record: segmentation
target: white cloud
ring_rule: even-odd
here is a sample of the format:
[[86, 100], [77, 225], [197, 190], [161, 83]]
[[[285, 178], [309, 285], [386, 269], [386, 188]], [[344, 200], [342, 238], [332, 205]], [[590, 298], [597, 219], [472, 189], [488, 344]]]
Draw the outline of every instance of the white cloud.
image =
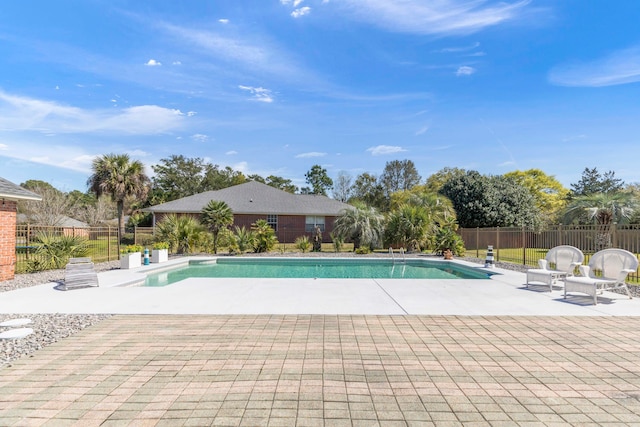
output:
[[434, 52], [439, 53], [450, 53], [467, 52], [475, 49], [479, 47], [480, 43], [478, 42], [473, 43], [473, 44], [465, 46], [449, 47], [440, 49]]
[[323, 157], [327, 155], [327, 153], [323, 152], [308, 152], [306, 153], [302, 153], [295, 156], [295, 158], [308, 158]]
[[172, 65], [176, 65], [177, 66], [182, 65], [181, 61], [174, 61], [173, 60]]
[[421, 135], [427, 132], [429, 128], [429, 126], [424, 126], [415, 133], [416, 136]]
[[9, 149], [8, 145], [0, 143], [0, 150], [7, 150]]
[[457, 69], [456, 74], [456, 76], [468, 76], [474, 74], [476, 71], [476, 69], [472, 67], [468, 66], [461, 66]]
[[221, 18], [223, 19], [220, 19], [217, 21], [223, 24], [227, 24], [229, 23], [229, 19]]
[[86, 133], [103, 132], [137, 134], [157, 134], [181, 128], [184, 122], [184, 114], [178, 110], [165, 108], [154, 105], [135, 106], [122, 109], [85, 110], [80, 108], [61, 105], [57, 103], [30, 98], [10, 95], [0, 91], [0, 129], [11, 131], [30, 131], [44, 133]]
[[594, 87], [599, 87], [617, 85], [631, 83], [640, 81], [640, 46], [636, 46], [629, 48], [616, 51], [604, 57], [588, 62], [560, 65], [552, 69], [549, 74], [549, 81], [553, 84], [563, 86]]
[[311, 12], [311, 8], [307, 6], [301, 8], [299, 8], [291, 12], [291, 16], [294, 18], [298, 18], [308, 14]]
[[273, 102], [273, 98], [272, 93], [269, 89], [267, 89], [260, 87], [254, 87], [250, 86], [238, 85], [239, 89], [249, 92], [253, 95], [252, 99], [256, 101], [269, 103]]
[[204, 143], [205, 142], [210, 138], [206, 135], [202, 134], [195, 134], [191, 136], [192, 139], [198, 142]]
[[371, 153], [374, 156], [384, 155], [407, 151], [407, 150], [402, 148], [398, 146], [378, 145], [379, 146], [369, 147], [366, 151]]
[[153, 67], [154, 66], [161, 66], [162, 64], [154, 59], [149, 59], [145, 64], [145, 65]]
[[234, 150], [229, 150], [231, 151], [228, 151], [224, 154], [229, 155], [237, 155], [238, 153], [238, 152]]
[[479, 31], [487, 27], [496, 25], [519, 18], [531, 0], [517, 0], [510, 3], [492, 0], [442, 0], [425, 2], [421, 0], [390, 1], [386, 0], [343, 0], [343, 2], [333, 2], [336, 6], [345, 8], [347, 13], [354, 18], [396, 32], [423, 34], [465, 34]]
[[189, 111], [188, 113], [187, 111], [187, 116], [190, 117], [192, 117], [196, 115], [198, 113], [194, 111]]

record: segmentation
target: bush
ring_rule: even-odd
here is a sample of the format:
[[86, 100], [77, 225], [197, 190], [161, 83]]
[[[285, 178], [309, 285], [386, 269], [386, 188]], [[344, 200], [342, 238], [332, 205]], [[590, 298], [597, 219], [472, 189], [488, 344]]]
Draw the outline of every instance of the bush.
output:
[[87, 240], [83, 237], [77, 236], [58, 235], [49, 233], [39, 233], [35, 239], [34, 246], [36, 246], [34, 254], [37, 258], [28, 261], [26, 269], [30, 272], [54, 269], [60, 269], [65, 267], [70, 257], [82, 257], [87, 255], [89, 249]]
[[355, 252], [357, 254], [367, 254], [371, 253], [371, 249], [367, 246], [361, 246], [357, 248], [356, 247]]
[[168, 242], [160, 241], [161, 242], [157, 242], [153, 243], [152, 248], [153, 249], [159, 250], [164, 249], [169, 249], [169, 245], [170, 246]]
[[137, 252], [142, 253], [144, 249], [145, 248], [141, 245], [128, 245], [121, 249], [121, 253], [125, 254], [130, 253], [135, 253]]
[[296, 248], [300, 250], [304, 253], [310, 250], [311, 246], [311, 243], [308, 237], [309, 236], [304, 235], [295, 239], [295, 243], [294, 244]]
[[244, 253], [253, 248], [255, 239], [255, 235], [252, 230], [247, 230], [244, 226], [240, 227], [236, 226], [235, 225], [233, 234], [229, 241], [229, 245], [230, 251], [236, 251], [241, 254]]
[[275, 234], [275, 230], [263, 219], [262, 219], [255, 222], [252, 226], [255, 237], [253, 247], [254, 252], [257, 253], [269, 252], [276, 246], [278, 242], [277, 238]]
[[465, 252], [464, 242], [461, 236], [456, 233], [451, 227], [443, 227], [438, 229], [434, 238], [434, 250], [441, 255], [446, 249], [450, 249], [455, 256], [463, 256]]
[[343, 248], [344, 244], [344, 237], [341, 236], [330, 232], [330, 236], [332, 241], [333, 247], [335, 252], [341, 252]]

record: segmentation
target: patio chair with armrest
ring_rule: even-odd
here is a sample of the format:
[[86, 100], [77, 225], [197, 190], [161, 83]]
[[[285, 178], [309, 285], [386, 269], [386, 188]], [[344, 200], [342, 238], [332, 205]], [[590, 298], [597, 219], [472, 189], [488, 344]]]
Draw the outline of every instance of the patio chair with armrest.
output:
[[553, 291], [553, 287], [560, 280], [573, 275], [575, 268], [581, 265], [584, 259], [584, 254], [578, 248], [567, 245], [561, 245], [553, 248], [548, 251], [544, 259], [538, 260], [539, 268], [527, 270], [526, 277], [526, 286], [529, 287], [530, 282], [541, 282], [549, 286], [549, 291]]
[[576, 292], [588, 294], [593, 297], [594, 305], [597, 304], [597, 295], [607, 290], [624, 289], [628, 297], [632, 298], [625, 280], [629, 274], [637, 271], [638, 265], [638, 257], [631, 252], [621, 249], [610, 248], [612, 249], [605, 249], [595, 253], [591, 258], [588, 266], [579, 266], [581, 276], [569, 277], [565, 279], [564, 297], [566, 298], [568, 292]]

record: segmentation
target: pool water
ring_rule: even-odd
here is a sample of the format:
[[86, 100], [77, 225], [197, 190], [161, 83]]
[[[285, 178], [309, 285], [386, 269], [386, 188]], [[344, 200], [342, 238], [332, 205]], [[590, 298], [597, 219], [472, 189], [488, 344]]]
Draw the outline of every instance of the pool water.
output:
[[494, 273], [445, 261], [411, 259], [401, 262], [388, 259], [294, 259], [220, 258], [203, 262], [192, 262], [187, 266], [148, 275], [144, 286], [156, 287], [168, 285], [189, 278], [325, 278], [354, 279], [360, 278], [371, 279], [487, 279]]

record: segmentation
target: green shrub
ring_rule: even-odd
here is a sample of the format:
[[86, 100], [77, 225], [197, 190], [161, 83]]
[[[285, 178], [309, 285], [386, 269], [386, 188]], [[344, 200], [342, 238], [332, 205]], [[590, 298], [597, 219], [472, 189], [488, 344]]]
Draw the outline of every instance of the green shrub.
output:
[[142, 253], [144, 249], [143, 246], [139, 245], [128, 245], [121, 249], [121, 253], [125, 254], [130, 253], [135, 253], [137, 252]]
[[371, 253], [371, 249], [367, 246], [361, 246], [357, 248], [356, 247], [355, 252], [357, 254], [367, 254]]
[[153, 249], [159, 250], [164, 249], [169, 249], [169, 245], [170, 246], [168, 242], [161, 241], [153, 243], [152, 248]]
[[253, 248], [255, 239], [255, 235], [252, 230], [247, 230], [244, 226], [240, 227], [236, 226], [235, 225], [233, 233], [229, 241], [229, 245], [230, 251], [237, 252], [241, 254], [247, 252]]
[[255, 236], [253, 247], [254, 252], [257, 253], [270, 252], [277, 245], [278, 241], [276, 236], [275, 231], [264, 219], [261, 219], [252, 224], [252, 229]]
[[344, 244], [344, 237], [341, 236], [334, 233], [330, 233], [330, 236], [332, 241], [333, 247], [335, 252], [341, 252], [343, 248]]
[[309, 251], [312, 245], [308, 237], [309, 236], [304, 235], [295, 239], [295, 244], [294, 242], [295, 247], [301, 251], [303, 253]]
[[44, 232], [46, 233], [40, 233], [36, 236], [34, 244], [36, 248], [34, 252], [35, 258], [27, 262], [26, 270], [30, 272], [54, 269], [60, 269], [65, 267], [70, 257], [81, 257], [86, 256], [89, 250], [88, 242], [84, 237], [76, 236], [60, 235]]
[[461, 236], [456, 233], [451, 227], [442, 227], [437, 230], [434, 239], [434, 250], [441, 255], [446, 249], [450, 249], [455, 256], [463, 256], [465, 252], [464, 242]]

